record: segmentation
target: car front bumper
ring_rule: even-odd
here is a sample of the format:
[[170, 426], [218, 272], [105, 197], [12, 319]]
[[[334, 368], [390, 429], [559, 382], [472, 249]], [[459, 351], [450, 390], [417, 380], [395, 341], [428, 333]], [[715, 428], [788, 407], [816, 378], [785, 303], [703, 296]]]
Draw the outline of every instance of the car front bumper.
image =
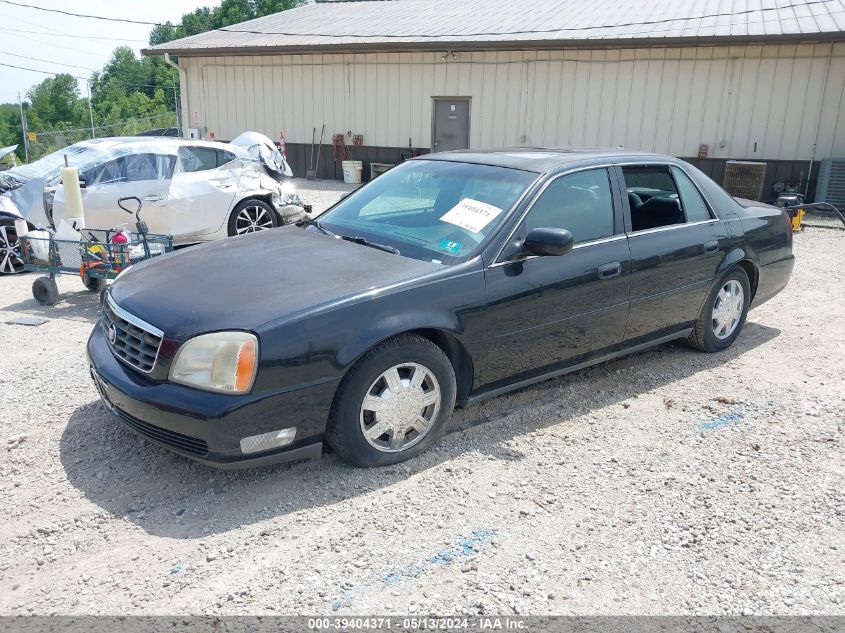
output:
[[274, 206], [282, 221], [284, 225], [296, 223], [305, 217], [305, 211], [304, 206], [296, 204], [283, 205], [274, 203]]
[[[87, 344], [87, 353], [91, 374], [105, 407], [126, 427], [154, 443], [185, 457], [214, 467], [228, 469], [256, 467], [288, 461], [318, 458], [322, 452], [322, 438], [336, 382], [328, 381], [268, 395], [239, 396], [209, 392], [167, 382], [152, 381], [117, 360], [111, 351], [99, 323], [94, 329]], [[240, 447], [241, 438], [294, 426], [298, 428], [292, 444], [264, 452], [243, 454]]]

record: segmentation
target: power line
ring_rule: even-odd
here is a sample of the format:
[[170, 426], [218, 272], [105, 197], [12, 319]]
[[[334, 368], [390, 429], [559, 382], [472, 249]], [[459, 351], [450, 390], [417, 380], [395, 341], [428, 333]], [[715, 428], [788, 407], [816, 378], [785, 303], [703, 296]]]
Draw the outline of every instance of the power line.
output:
[[[368, 34], [352, 33], [313, 33], [251, 30], [223, 27], [213, 30], [215, 31], [261, 35], [278, 35], [296, 37], [357, 38], [380, 38], [389, 39], [404, 38], [427, 39], [439, 39], [447, 37], [461, 37], [459, 38], [486, 36], [517, 35], [546, 34], [568, 32], [581, 32], [602, 29], [627, 28], [724, 17], [732, 17], [778, 10], [809, 7], [815, 5], [828, 4], [834, 0], [811, 0], [807, 2], [799, 2], [771, 7], [714, 13], [692, 16], [687, 16], [649, 20], [645, 21], [577, 27], [507, 31], [468, 32], [428, 34], [415, 33], [397, 34], [372, 33]], [[9, 0], [0, 0], [3, 3]]]
[[[20, 70], [29, 71], [44, 74], [51, 75], [66, 74], [70, 73], [58, 73], [24, 67], [5, 63], [0, 62], [0, 66], [2, 66]], [[86, 80], [89, 78], [85, 77], [70, 75], [76, 79]]]
[[90, 40], [103, 40], [112, 41], [135, 42], [147, 42], [147, 40], [126, 38], [110, 37], [98, 37], [83, 35], [66, 34], [40, 31], [35, 31], [5, 27], [0, 27], [3, 30], [29, 34], [43, 35], [47, 35], [55, 37], [63, 37]]
[[94, 72], [97, 69], [70, 64], [49, 60], [38, 58], [30, 57], [18, 54], [8, 52], [4, 51], [0, 51], [0, 54], [8, 55], [25, 59], [29, 60], [65, 66], [87, 70]]
[[73, 17], [96, 19], [104, 21], [125, 23], [154, 26], [161, 24], [157, 22], [153, 22], [134, 20], [123, 18], [114, 18], [87, 14], [83, 14], [71, 12], [59, 9], [53, 9], [17, 2], [10, 0], [0, 0], [2, 3], [15, 6], [48, 12], [61, 14]]
[[[71, 47], [47, 41], [40, 41], [39, 39], [38, 44], [46, 46], [71, 51], [82, 54], [82, 55], [102, 57], [104, 53], [91, 50]], [[10, 37], [30, 40], [33, 38], [15, 33], [6, 33], [5, 35]], [[2, 31], [2, 27], [0, 27], [0, 31]]]

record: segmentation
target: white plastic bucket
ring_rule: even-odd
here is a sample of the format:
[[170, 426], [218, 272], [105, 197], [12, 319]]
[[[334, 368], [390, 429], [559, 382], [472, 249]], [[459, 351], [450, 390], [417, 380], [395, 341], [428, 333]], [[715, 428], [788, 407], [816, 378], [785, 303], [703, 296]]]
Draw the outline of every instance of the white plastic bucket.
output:
[[362, 161], [343, 161], [342, 166], [344, 177], [344, 182], [350, 184], [357, 184], [361, 183], [363, 166]]

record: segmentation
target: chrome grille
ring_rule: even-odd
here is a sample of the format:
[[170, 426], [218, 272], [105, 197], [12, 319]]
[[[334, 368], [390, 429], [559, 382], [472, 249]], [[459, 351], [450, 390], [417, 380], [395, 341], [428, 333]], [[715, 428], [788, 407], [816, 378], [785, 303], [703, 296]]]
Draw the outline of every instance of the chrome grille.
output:
[[111, 350], [118, 359], [138, 370], [145, 373], [151, 372], [155, 364], [163, 336], [162, 331], [121, 309], [107, 293], [103, 308], [103, 316], [102, 325]]

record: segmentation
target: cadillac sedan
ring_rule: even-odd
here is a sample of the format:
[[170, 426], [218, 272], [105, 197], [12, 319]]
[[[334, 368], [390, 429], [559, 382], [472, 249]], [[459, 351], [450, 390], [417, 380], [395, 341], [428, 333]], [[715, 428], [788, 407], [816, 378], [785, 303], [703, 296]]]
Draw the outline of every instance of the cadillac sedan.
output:
[[705, 352], [723, 351], [739, 337], [749, 311], [785, 288], [793, 268], [792, 233], [788, 217], [780, 209], [734, 198], [688, 163], [664, 156], [618, 151], [514, 150], [439, 153], [405, 162], [356, 191], [306, 227], [288, 227], [203, 245], [131, 267], [111, 287], [87, 347], [92, 376], [106, 406], [128, 428], [186, 457], [220, 467], [241, 467], [320, 456], [325, 443], [354, 465], [389, 465], [415, 456], [435, 443], [455, 408], [678, 338]]

